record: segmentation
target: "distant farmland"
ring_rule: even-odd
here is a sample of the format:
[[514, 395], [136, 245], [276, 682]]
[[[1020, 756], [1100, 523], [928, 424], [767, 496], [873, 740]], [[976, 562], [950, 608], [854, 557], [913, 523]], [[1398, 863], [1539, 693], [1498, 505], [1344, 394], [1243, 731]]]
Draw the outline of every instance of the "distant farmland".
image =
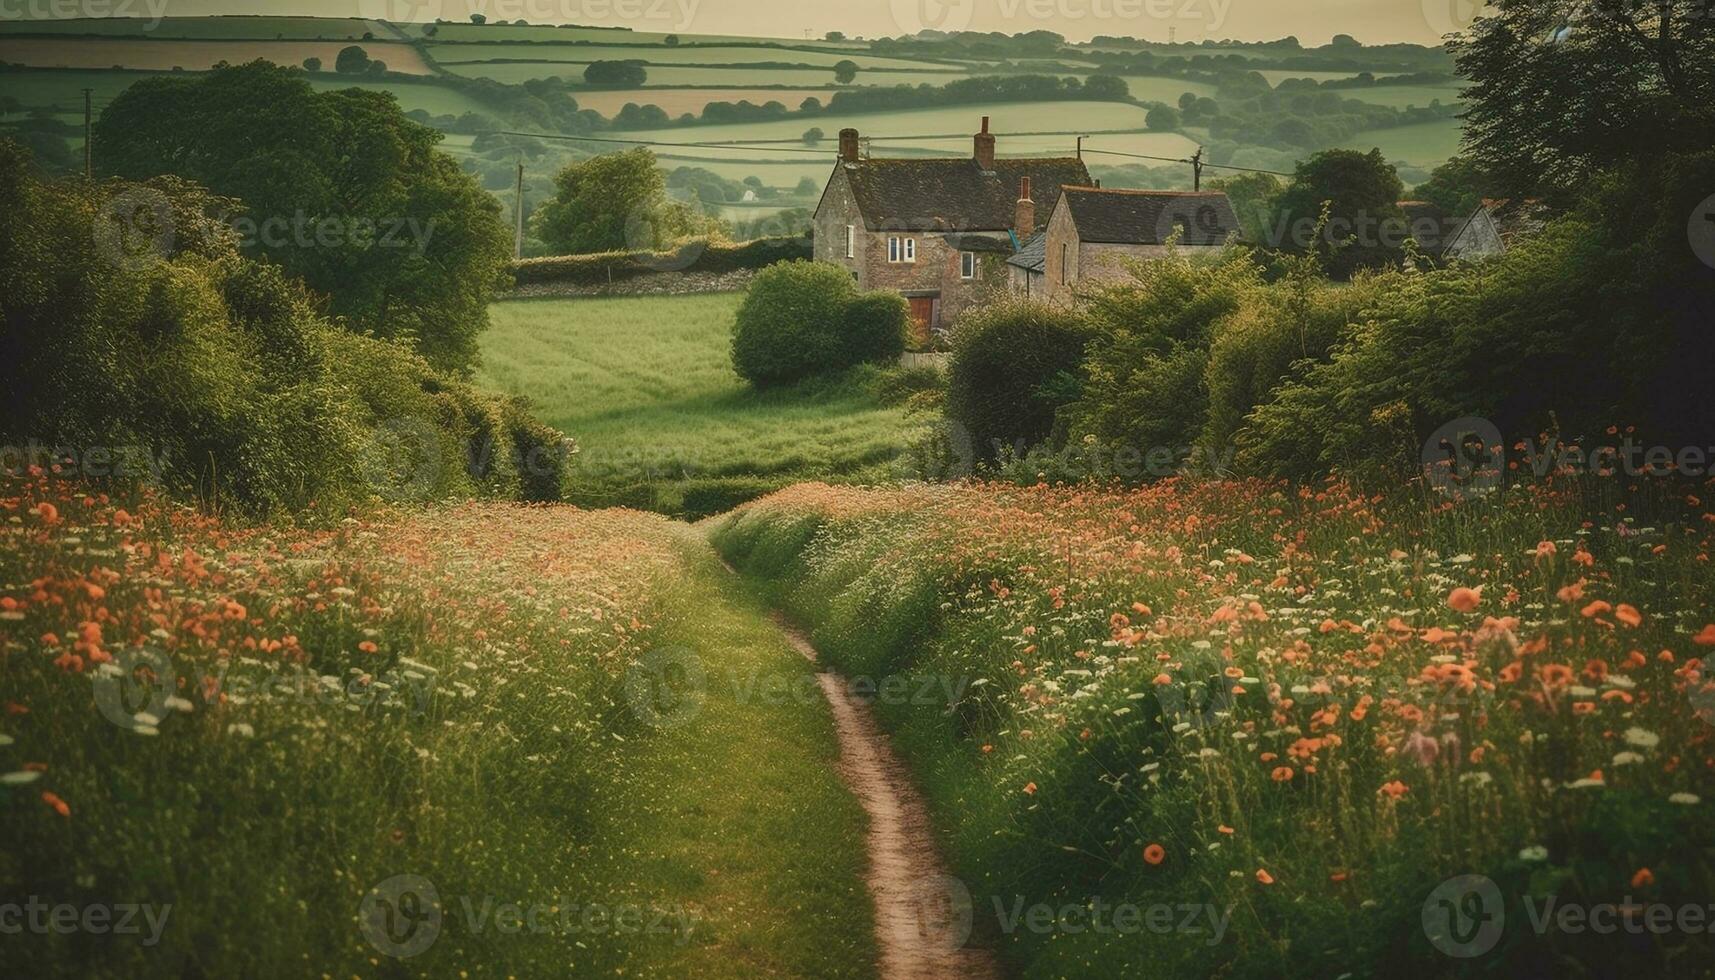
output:
[[[330, 73], [340, 51], [351, 45], [349, 41], [214, 41], [0, 36], [0, 60], [34, 67], [98, 69], [118, 67], [147, 70], [206, 70], [221, 62], [238, 63], [261, 58], [286, 66], [299, 66], [306, 58], [319, 58]], [[360, 43], [371, 59], [382, 60], [390, 71], [425, 76], [433, 72], [413, 45], [373, 41]]]
[[361, 39], [367, 32], [378, 38], [390, 38], [394, 32], [385, 24], [377, 21], [353, 18], [322, 18], [283, 16], [170, 17], [155, 21], [145, 17], [122, 17], [61, 20], [0, 20], [0, 36], [11, 34], [38, 35], [48, 34], [185, 39], [254, 39], [317, 40]]

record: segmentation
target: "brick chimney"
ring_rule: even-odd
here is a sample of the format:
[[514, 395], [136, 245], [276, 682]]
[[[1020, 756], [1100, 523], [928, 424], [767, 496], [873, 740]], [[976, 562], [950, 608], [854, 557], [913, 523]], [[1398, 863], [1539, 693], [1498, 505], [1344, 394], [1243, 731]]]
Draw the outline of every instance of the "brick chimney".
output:
[[1016, 205], [1014, 230], [1020, 239], [1028, 238], [1035, 231], [1035, 206], [1031, 196], [1030, 178], [1026, 176], [1021, 179], [1019, 198]]
[[990, 117], [983, 115], [981, 132], [974, 136], [974, 158], [982, 171], [991, 173], [994, 169], [995, 151], [995, 138], [989, 131]]
[[854, 128], [845, 128], [839, 132], [839, 155], [842, 163], [857, 163], [859, 159], [859, 131]]

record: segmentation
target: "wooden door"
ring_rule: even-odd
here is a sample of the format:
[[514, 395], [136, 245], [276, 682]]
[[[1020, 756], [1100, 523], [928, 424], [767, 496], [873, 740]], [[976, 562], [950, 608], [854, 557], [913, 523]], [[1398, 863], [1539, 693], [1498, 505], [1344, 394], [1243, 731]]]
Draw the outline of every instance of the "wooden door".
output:
[[934, 309], [934, 299], [930, 297], [909, 297], [909, 312], [912, 322], [912, 337], [917, 344], [925, 344], [929, 341]]

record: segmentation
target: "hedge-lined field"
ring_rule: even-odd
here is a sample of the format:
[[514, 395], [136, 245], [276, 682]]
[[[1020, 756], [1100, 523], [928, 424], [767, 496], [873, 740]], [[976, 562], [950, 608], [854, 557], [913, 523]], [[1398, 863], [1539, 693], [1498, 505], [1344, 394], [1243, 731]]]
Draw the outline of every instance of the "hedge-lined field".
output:
[[[994, 944], [1020, 976], [1364, 976], [1383, 964], [1403, 975], [1556, 975], [1570, 961], [1597, 975], [1701, 976], [1713, 951], [1706, 930], [1643, 929], [1645, 908], [1708, 905], [1715, 789], [1715, 689], [1702, 663], [1715, 646], [1714, 486], [1609, 480], [1512, 487], [1499, 501], [1441, 502], [1406, 490], [1371, 496], [1336, 482], [1314, 487], [1168, 481], [1134, 492], [970, 484], [873, 490], [801, 485], [742, 508], [713, 526], [716, 546], [811, 626], [823, 656], [849, 675], [909, 679], [902, 689], [956, 694], [880, 707], [928, 797], [958, 874], [973, 894], [975, 941]], [[1564, 906], [1633, 902], [1623, 935], [1529, 925], [1549, 895]], [[1436, 886], [1460, 875], [1485, 875], [1497, 884], [1494, 908], [1464, 909], [1450, 936], [1431, 928]], [[1058, 909], [1074, 927], [1105, 906], [1109, 930], [1006, 925], [1018, 902]], [[1113, 932], [1115, 905], [1174, 908], [1169, 927]], [[1499, 909], [1505, 921], [1490, 950], [1475, 931]]]
[[853, 375], [765, 392], [752, 391], [734, 372], [731, 360], [732, 325], [740, 294], [586, 299], [535, 299], [500, 302], [492, 308], [493, 325], [483, 338], [478, 383], [491, 390], [528, 395], [538, 416], [576, 432], [580, 450], [568, 472], [567, 500], [589, 507], [629, 506], [694, 517], [716, 513], [801, 479], [881, 479], [889, 476], [916, 428], [903, 407], [878, 392], [879, 372], [863, 369]]
[[484, 504], [370, 514], [321, 531], [227, 524], [148, 494], [117, 501], [45, 473], [0, 485], [0, 829], [0, 902], [148, 907], [139, 935], [70, 935], [32, 929], [6, 936], [7, 972], [37, 976], [245, 976], [312, 973], [339, 976], [869, 976], [874, 947], [863, 874], [862, 813], [838, 782], [832, 725], [816, 700], [751, 698], [717, 684], [687, 710], [663, 665], [686, 653], [715, 671], [807, 683], [809, 666], [749, 606], [721, 597], [728, 575], [684, 526], [632, 512]]

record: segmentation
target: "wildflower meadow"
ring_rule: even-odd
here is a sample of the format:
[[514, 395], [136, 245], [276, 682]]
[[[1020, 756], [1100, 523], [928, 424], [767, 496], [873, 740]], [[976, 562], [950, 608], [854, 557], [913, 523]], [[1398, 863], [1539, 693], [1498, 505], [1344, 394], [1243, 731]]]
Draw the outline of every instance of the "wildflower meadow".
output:
[[963, 700], [882, 710], [948, 833], [955, 881], [931, 886], [969, 910], [970, 930], [1030, 976], [1363, 976], [1385, 962], [1414, 975], [1556, 976], [1572, 961], [1603, 975], [1700, 975], [1709, 961], [1710, 801], [1715, 790], [1715, 689], [1703, 664], [1715, 645], [1709, 563], [1715, 523], [1707, 486], [1567, 478], [1526, 483], [1480, 499], [1443, 500], [1432, 491], [1378, 495], [1335, 480], [1307, 489], [1263, 482], [1162, 482], [1137, 491], [971, 484], [873, 490], [803, 484], [743, 508], [714, 526], [715, 544], [802, 618], [825, 654], [849, 672], [957, 679]]

